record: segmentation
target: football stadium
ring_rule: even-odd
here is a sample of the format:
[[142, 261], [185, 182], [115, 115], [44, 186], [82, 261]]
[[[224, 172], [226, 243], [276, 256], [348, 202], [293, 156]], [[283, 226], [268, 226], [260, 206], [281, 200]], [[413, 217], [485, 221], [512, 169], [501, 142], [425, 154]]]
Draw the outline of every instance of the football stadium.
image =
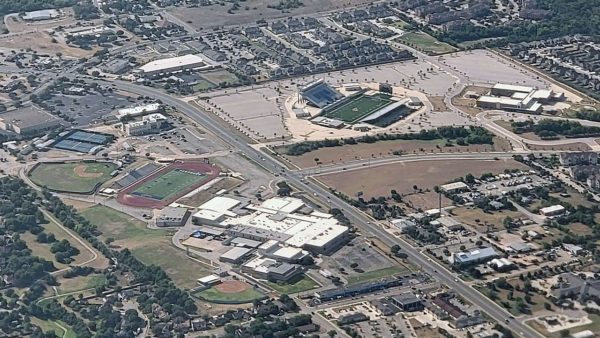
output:
[[147, 176], [135, 181], [130, 185], [119, 192], [117, 199], [120, 203], [131, 206], [146, 208], [161, 208], [173, 202], [179, 198], [213, 180], [219, 175], [220, 169], [216, 166], [206, 163], [198, 161], [177, 161], [155, 171]]
[[319, 115], [311, 119], [313, 123], [329, 127], [337, 128], [341, 128], [348, 124], [365, 123], [380, 127], [385, 127], [396, 122], [412, 112], [414, 107], [408, 105], [410, 99], [406, 98], [400, 99], [388, 93], [370, 90], [368, 91], [359, 87], [350, 95], [344, 96], [321, 79], [310, 84], [302, 88], [300, 92], [300, 96], [303, 103], [320, 109]]

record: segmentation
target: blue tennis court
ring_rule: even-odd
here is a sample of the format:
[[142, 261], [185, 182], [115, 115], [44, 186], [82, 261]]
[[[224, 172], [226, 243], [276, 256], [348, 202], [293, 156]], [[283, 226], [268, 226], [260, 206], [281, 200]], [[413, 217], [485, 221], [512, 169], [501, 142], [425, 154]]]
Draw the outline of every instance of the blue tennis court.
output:
[[85, 153], [89, 153], [93, 148], [99, 146], [96, 144], [88, 143], [84, 142], [80, 142], [67, 139], [64, 139], [54, 144], [54, 148]]
[[111, 140], [111, 136], [101, 134], [82, 131], [79, 130], [72, 133], [65, 138], [67, 139], [77, 141], [92, 143], [99, 145], [103, 145], [108, 144]]

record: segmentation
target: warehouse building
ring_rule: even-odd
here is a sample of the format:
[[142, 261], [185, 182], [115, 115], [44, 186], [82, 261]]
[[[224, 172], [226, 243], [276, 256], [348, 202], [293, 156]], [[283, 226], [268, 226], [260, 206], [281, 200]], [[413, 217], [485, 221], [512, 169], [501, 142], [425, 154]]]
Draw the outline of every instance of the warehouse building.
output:
[[189, 216], [189, 211], [185, 208], [168, 206], [162, 209], [160, 213], [156, 219], [156, 225], [160, 227], [177, 226], [183, 226], [186, 222]]
[[540, 214], [547, 217], [560, 215], [564, 213], [565, 213], [566, 209], [561, 205], [555, 205], [551, 206], [542, 208], [539, 210]]
[[187, 54], [187, 55], [157, 60], [148, 63], [138, 69], [141, 74], [149, 76], [159, 74], [166, 74], [186, 70], [194, 69], [206, 66], [206, 64], [200, 56], [191, 54]]
[[42, 110], [32, 106], [21, 108], [3, 113], [0, 114], [0, 129], [7, 131], [11, 131], [24, 137], [36, 136], [44, 133], [50, 130], [55, 130], [62, 127], [61, 120]]
[[493, 248], [489, 247], [479, 248], [466, 252], [458, 252], [451, 255], [450, 259], [453, 261], [454, 265], [464, 266], [484, 262], [490, 260], [499, 256], [497, 252]]
[[58, 10], [52, 9], [44, 9], [46, 10], [42, 10], [27, 12], [22, 16], [23, 20], [28, 21], [38, 21], [49, 20], [57, 18], [61, 16], [61, 14]]

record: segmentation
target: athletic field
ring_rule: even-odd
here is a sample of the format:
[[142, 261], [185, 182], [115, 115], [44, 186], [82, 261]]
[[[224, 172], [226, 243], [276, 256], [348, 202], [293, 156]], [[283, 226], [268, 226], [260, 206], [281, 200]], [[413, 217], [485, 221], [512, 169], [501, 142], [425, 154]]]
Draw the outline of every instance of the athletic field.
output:
[[180, 169], [174, 169], [163, 174], [151, 180], [146, 182], [135, 189], [131, 194], [145, 197], [157, 200], [163, 200], [182, 191], [191, 186], [193, 186], [205, 178], [207, 176], [200, 173], [188, 171]]
[[65, 163], [40, 163], [33, 168], [28, 174], [31, 180], [37, 185], [46, 187], [51, 190], [72, 193], [77, 193], [88, 194], [93, 192], [102, 184], [111, 178], [110, 174], [117, 169], [117, 165], [109, 162], [69, 162]]
[[321, 115], [322, 116], [339, 120], [349, 123], [355, 123], [388, 105], [392, 102], [389, 95], [378, 93], [371, 96], [367, 95], [359, 95], [337, 107], [333, 108], [332, 110], [323, 112]]

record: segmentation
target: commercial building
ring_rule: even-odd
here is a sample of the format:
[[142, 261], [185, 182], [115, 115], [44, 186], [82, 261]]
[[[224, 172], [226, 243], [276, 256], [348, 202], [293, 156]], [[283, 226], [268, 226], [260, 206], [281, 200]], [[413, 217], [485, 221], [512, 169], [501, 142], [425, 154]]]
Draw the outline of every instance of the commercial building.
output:
[[6, 112], [0, 114], [0, 129], [13, 132], [22, 136], [26, 137], [39, 135], [50, 130], [55, 130], [62, 127], [61, 120], [40, 109], [30, 106], [26, 107]]
[[333, 289], [315, 292], [314, 298], [322, 302], [334, 300], [349, 297], [351, 297], [362, 294], [369, 293], [381, 290], [385, 290], [393, 287], [402, 286], [404, 283], [401, 278], [391, 277], [384, 277], [375, 281], [365, 282]]
[[159, 133], [167, 124], [168, 119], [163, 115], [158, 113], [154, 113], [154, 114], [143, 116], [141, 121], [137, 121], [131, 122], [124, 124], [124, 132], [129, 136], [136, 136]]
[[44, 9], [46, 10], [42, 10], [27, 12], [22, 16], [23, 20], [28, 21], [40, 21], [53, 19], [57, 18], [61, 16], [61, 14], [58, 10], [52, 9]]
[[192, 217], [192, 223], [199, 225], [207, 225], [220, 226], [220, 223], [228, 217], [235, 217], [239, 215], [232, 210], [245, 204], [241, 201], [233, 198], [222, 196], [217, 196], [198, 207], [198, 211]]
[[250, 248], [238, 247], [234, 247], [219, 257], [220, 262], [225, 262], [233, 264], [238, 264], [242, 262], [251, 255], [254, 250]]
[[119, 109], [117, 112], [116, 117], [120, 120], [124, 118], [131, 118], [144, 115], [158, 112], [162, 106], [158, 103], [153, 103], [134, 107]]
[[153, 61], [146, 64], [138, 69], [141, 74], [146, 75], [166, 74], [184, 70], [188, 70], [203, 67], [207, 65], [200, 56], [191, 54], [175, 57], [162, 59]]
[[469, 188], [467, 184], [463, 182], [455, 182], [446, 184], [440, 186], [440, 190], [447, 193], [455, 193], [469, 190]]
[[410, 293], [405, 293], [391, 297], [390, 296], [391, 303], [399, 308], [404, 311], [410, 312], [415, 311], [421, 311], [424, 307], [423, 302], [412, 293], [408, 292]]
[[168, 206], [162, 209], [160, 213], [156, 219], [156, 225], [160, 227], [171, 226], [183, 226], [186, 222], [189, 216], [189, 211], [185, 208]]
[[435, 296], [432, 301], [430, 310], [441, 320], [447, 320], [452, 327], [459, 329], [483, 323], [485, 320], [482, 314], [478, 310], [474, 310], [470, 313], [468, 313], [453, 295], [448, 293], [443, 293]]
[[540, 214], [547, 217], [560, 215], [564, 213], [565, 213], [566, 209], [561, 205], [555, 205], [543, 208], [539, 209]]
[[538, 89], [531, 87], [497, 83], [491, 89], [489, 95], [483, 95], [477, 99], [477, 106], [482, 108], [495, 109], [500, 109], [510, 111], [514, 111], [537, 114], [541, 113], [543, 109], [542, 104], [545, 104], [564, 99], [564, 93], [556, 93], [551, 90], [542, 89]]
[[440, 225], [450, 231], [455, 231], [460, 230], [464, 228], [463, 224], [455, 219], [455, 218], [449, 216], [445, 216], [437, 219], [436, 220], [439, 224]]
[[250, 205], [245, 208], [254, 211], [250, 214], [234, 218], [227, 219], [221, 222], [221, 226], [228, 227], [227, 233], [231, 236], [247, 238], [261, 241], [276, 240], [292, 247], [299, 248], [318, 253], [331, 253], [347, 241], [349, 231], [348, 227], [340, 225], [333, 215], [312, 211], [308, 213], [300, 213], [301, 210], [307, 211], [303, 201], [297, 198], [285, 197], [277, 197], [264, 201], [261, 205], [255, 206]]
[[453, 262], [454, 265], [464, 266], [478, 263], [493, 259], [493, 258], [498, 257], [498, 253], [494, 249], [490, 247], [483, 248], [479, 248], [466, 252], [459, 252], [452, 254], [450, 258]]
[[273, 259], [261, 257], [258, 257], [242, 265], [242, 271], [251, 275], [256, 278], [269, 280], [272, 281], [281, 281], [286, 282], [302, 273], [302, 269], [297, 265], [277, 261]]

